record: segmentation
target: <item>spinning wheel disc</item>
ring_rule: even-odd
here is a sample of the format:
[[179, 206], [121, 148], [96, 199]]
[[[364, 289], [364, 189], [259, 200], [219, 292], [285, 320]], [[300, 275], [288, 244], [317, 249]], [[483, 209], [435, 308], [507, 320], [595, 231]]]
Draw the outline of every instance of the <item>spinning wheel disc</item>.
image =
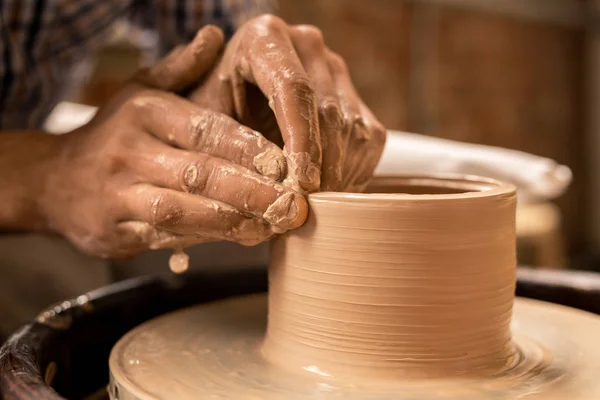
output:
[[134, 329], [121, 339], [113, 349], [110, 359], [111, 380], [109, 392], [112, 398], [121, 400], [172, 399], [182, 400], [203, 398], [212, 399], [332, 399], [365, 400], [396, 399], [409, 400], [454, 399], [466, 400], [483, 399], [504, 400], [519, 398], [542, 400], [584, 400], [600, 398], [600, 348], [597, 343], [600, 332], [600, 318], [592, 314], [548, 303], [518, 298], [514, 306], [512, 331], [518, 355], [511, 366], [498, 375], [483, 377], [467, 376], [445, 380], [436, 379], [364, 381], [359, 377], [352, 381], [336, 379], [319, 370], [319, 365], [307, 365], [304, 370], [288, 371], [266, 361], [260, 351], [265, 332], [267, 312], [267, 295], [263, 294], [234, 298], [181, 310], [152, 320]]

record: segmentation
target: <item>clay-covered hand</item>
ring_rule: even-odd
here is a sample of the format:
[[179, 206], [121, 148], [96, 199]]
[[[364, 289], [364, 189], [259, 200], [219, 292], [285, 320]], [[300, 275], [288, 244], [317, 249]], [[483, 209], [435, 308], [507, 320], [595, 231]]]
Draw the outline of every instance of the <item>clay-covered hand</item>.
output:
[[252, 244], [266, 240], [275, 232], [282, 232], [301, 225], [306, 217], [307, 205], [305, 199], [280, 183], [285, 174], [286, 161], [281, 149], [256, 132], [225, 115], [201, 107], [165, 90], [179, 90], [196, 81], [213, 66], [222, 50], [223, 34], [213, 26], [202, 30], [190, 45], [178, 49], [154, 67], [142, 72], [103, 107], [89, 124], [65, 136], [45, 184], [45, 191], [40, 203], [49, 225], [88, 253], [106, 257], [128, 256], [149, 248], [181, 247], [195, 243], [224, 240]]
[[288, 181], [298, 184], [305, 190], [361, 191], [371, 177], [381, 155], [385, 141], [385, 129], [359, 97], [351, 81], [345, 61], [325, 45], [321, 32], [313, 26], [290, 26], [278, 17], [267, 15], [250, 20], [239, 29], [230, 41], [218, 66], [204, 83], [189, 96], [194, 102], [232, 116], [262, 133], [266, 138], [282, 146], [288, 159]]

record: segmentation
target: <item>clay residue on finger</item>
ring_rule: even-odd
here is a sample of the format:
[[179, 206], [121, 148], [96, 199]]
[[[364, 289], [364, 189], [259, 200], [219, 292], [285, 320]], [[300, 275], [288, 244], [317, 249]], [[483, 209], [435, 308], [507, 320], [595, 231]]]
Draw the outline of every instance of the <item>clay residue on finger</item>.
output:
[[371, 133], [367, 127], [365, 121], [361, 116], [356, 117], [352, 127], [352, 134], [355, 139], [366, 141], [371, 139], [372, 137]]
[[198, 168], [195, 164], [190, 164], [184, 172], [182, 185], [184, 190], [189, 193], [191, 193], [198, 189], [200, 182], [200, 174]]
[[133, 101], [134, 106], [141, 109], [153, 107], [161, 111], [165, 111], [168, 107], [163, 99], [157, 96], [146, 95], [136, 97]]
[[294, 184], [298, 184], [301, 188], [310, 192], [318, 190], [320, 185], [321, 172], [319, 166], [312, 162], [309, 152], [300, 152], [296, 153], [287, 153], [288, 165], [288, 176], [283, 182], [294, 187]]
[[264, 220], [271, 224], [271, 229], [276, 233], [283, 233], [289, 230], [300, 226], [306, 220], [308, 213], [308, 206], [304, 197], [300, 194], [292, 192], [288, 192], [280, 197], [268, 207], [263, 216]]
[[165, 248], [164, 243], [177, 241], [181, 238], [177, 235], [166, 231], [156, 229], [146, 222], [140, 221], [128, 221], [120, 223], [122, 227], [134, 233], [144, 245], [151, 249]]
[[274, 233], [264, 220], [255, 218], [246, 218], [238, 224], [223, 231], [223, 239], [229, 241], [246, 244], [255, 245], [263, 242], [269, 239]]
[[283, 180], [287, 171], [287, 166], [285, 157], [281, 151], [273, 148], [268, 148], [267, 150], [254, 157], [253, 163], [258, 172], [265, 176], [278, 181]]
[[120, 223], [121, 227], [135, 234], [144, 246], [151, 250], [155, 250], [169, 248], [181, 248], [192, 245], [206, 242], [211, 240], [199, 235], [185, 235], [185, 236], [162, 230], [158, 230], [152, 227], [149, 223], [141, 221], [127, 221]]

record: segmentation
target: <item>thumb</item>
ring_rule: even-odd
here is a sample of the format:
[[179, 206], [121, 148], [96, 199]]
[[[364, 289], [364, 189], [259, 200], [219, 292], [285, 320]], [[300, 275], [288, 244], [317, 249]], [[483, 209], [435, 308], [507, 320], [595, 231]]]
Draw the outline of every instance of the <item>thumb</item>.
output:
[[178, 46], [154, 66], [139, 72], [136, 79], [147, 85], [157, 89], [178, 92], [199, 81], [202, 76], [214, 65], [219, 56], [224, 44], [224, 36], [221, 30], [217, 26], [209, 25], [201, 29], [190, 43], [185, 46]]

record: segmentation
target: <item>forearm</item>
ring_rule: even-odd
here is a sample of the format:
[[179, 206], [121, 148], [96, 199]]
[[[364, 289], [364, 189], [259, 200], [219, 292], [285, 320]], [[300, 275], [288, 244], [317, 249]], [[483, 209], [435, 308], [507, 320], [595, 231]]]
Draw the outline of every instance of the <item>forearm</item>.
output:
[[45, 219], [39, 205], [39, 200], [46, 189], [46, 177], [52, 168], [52, 161], [58, 152], [58, 145], [60, 138], [46, 134], [37, 130], [29, 130], [27, 131], [0, 131], [0, 231], [44, 231], [48, 229]]

